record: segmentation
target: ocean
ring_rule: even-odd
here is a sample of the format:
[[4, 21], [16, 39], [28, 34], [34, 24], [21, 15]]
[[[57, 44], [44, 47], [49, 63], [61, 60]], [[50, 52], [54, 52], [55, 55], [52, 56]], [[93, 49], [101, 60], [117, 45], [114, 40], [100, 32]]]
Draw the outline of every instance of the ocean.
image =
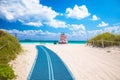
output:
[[[58, 44], [58, 41], [33, 41], [23, 40], [25, 41], [20, 41], [21, 44]], [[68, 44], [86, 44], [87, 41], [68, 41]]]

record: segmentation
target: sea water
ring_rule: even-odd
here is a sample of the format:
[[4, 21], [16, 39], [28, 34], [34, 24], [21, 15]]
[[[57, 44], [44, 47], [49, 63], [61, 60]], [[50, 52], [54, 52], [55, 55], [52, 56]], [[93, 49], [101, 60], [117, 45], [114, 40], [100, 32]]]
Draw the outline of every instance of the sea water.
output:
[[[21, 44], [54, 44], [54, 43], [58, 44], [58, 41], [20, 41]], [[68, 41], [68, 44], [86, 44], [87, 41]]]

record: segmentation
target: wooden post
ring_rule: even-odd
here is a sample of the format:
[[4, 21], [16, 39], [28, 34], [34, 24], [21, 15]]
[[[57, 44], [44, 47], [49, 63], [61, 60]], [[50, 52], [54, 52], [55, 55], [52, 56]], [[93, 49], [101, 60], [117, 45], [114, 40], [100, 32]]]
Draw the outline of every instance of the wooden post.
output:
[[112, 41], [112, 46], [114, 46], [115, 42]]
[[104, 42], [102, 38], [102, 48], [104, 48]]
[[94, 46], [94, 40], [93, 42], [93, 48]]

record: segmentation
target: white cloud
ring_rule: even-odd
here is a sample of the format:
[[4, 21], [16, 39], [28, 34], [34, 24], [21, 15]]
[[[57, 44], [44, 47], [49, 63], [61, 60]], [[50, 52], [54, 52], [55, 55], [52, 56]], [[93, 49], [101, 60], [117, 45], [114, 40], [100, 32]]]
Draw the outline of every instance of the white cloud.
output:
[[68, 28], [73, 31], [80, 30], [86, 30], [84, 25], [82, 24], [79, 25], [75, 24], [72, 24], [68, 26], [71, 26], [73, 28]]
[[42, 26], [42, 23], [40, 22], [28, 22], [30, 23], [26, 23], [26, 25], [35, 26], [37, 27]]
[[52, 20], [46, 23], [47, 24], [50, 26], [54, 26], [54, 28], [59, 28], [59, 27], [63, 28], [67, 27], [67, 24], [65, 22], [57, 20]]
[[88, 39], [89, 39], [96, 36], [97, 35], [103, 33], [103, 30], [101, 29], [99, 30], [95, 30], [87, 31], [87, 35]]
[[108, 32], [118, 34], [120, 34], [120, 26], [114, 26], [110, 27], [104, 28], [104, 32]]
[[[0, 18], [6, 19], [10, 21], [15, 21], [17, 20], [26, 25], [37, 26], [37, 27], [39, 26], [46, 25], [54, 27], [56, 27], [57, 23], [60, 24], [60, 21], [61, 23], [63, 22], [58, 20], [54, 19], [57, 17], [55, 16], [61, 15], [63, 14], [58, 13], [51, 9], [53, 8], [45, 6], [44, 6], [41, 4], [40, 4], [39, 0], [0, 0]], [[45, 23], [52, 23], [53, 20], [53, 23], [56, 22], [56, 25], [50, 25]], [[61, 27], [60, 25], [59, 27]]]
[[86, 36], [86, 29], [84, 25], [83, 24], [77, 25], [79, 24], [70, 24], [67, 26], [71, 27], [68, 29], [72, 31], [70, 32], [72, 33], [68, 34], [68, 38], [72, 40], [85, 40], [86, 38], [85, 34]]
[[95, 15], [93, 15], [91, 20], [95, 21], [101, 19], [99, 18]]
[[109, 25], [109, 24], [102, 21], [100, 24], [99, 23], [97, 27], [105, 27]]
[[86, 40], [86, 31], [82, 30], [77, 30], [79, 31], [72, 31], [72, 33], [67, 34], [68, 41], [69, 40]]
[[89, 16], [90, 14], [88, 11], [87, 7], [84, 5], [81, 6], [75, 5], [73, 9], [69, 8], [66, 9], [66, 16], [69, 18], [74, 18], [79, 20]]
[[73, 31], [71, 35], [70, 33], [68, 37], [71, 39], [78, 40], [85, 40], [90, 39], [94, 37], [99, 34], [101, 34], [105, 32], [107, 32], [115, 34], [120, 34], [120, 26], [111, 26], [113, 27], [102, 28], [104, 29], [93, 30], [87, 31], [81, 30], [77, 31]]
[[[47, 31], [43, 32], [42, 30], [26, 30], [20, 31], [15, 29], [9, 30], [1, 29], [8, 32], [14, 35], [15, 35], [16, 32], [17, 34], [18, 39], [24, 39], [39, 40], [59, 40], [60, 33], [56, 33]], [[106, 32], [108, 32], [116, 34], [120, 34], [120, 26], [114, 26], [110, 27], [104, 28], [97, 30], [93, 30], [87, 31], [82, 29], [82, 30], [78, 28], [78, 30], [76, 29], [71, 31], [71, 33], [66, 33], [68, 40], [83, 40], [92, 39], [90, 38], [94, 37], [99, 34]]]
[[21, 40], [29, 39], [32, 40], [59, 40], [59, 37], [60, 33], [55, 33], [47, 31], [43, 32], [42, 30], [25, 30], [21, 31], [14, 29], [11, 30], [1, 29], [13, 35], [17, 34], [17, 38]]
[[85, 37], [84, 35], [86, 35], [86, 32], [84, 31], [73, 31], [72, 34], [72, 36], [82, 37], [80, 36]]
[[[16, 34], [20, 35], [29, 35], [29, 36], [33, 35], [33, 36], [37, 34], [43, 34], [45, 33], [41, 30], [26, 30], [20, 31], [16, 29], [8, 30], [2, 29], [5, 31], [12, 34], [18, 33]], [[22, 36], [24, 37], [26, 36]]]

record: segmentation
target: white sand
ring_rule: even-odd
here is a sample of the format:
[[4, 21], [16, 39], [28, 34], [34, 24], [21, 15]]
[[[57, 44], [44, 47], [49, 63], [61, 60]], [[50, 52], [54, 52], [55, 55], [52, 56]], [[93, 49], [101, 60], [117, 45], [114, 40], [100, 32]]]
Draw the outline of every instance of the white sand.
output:
[[11, 66], [12, 65], [16, 75], [17, 75], [17, 78], [14, 80], [27, 80], [27, 78], [31, 70], [33, 64], [36, 57], [36, 52], [37, 54], [36, 47], [37, 46], [29, 44], [25, 44], [23, 45], [22, 46], [24, 51], [19, 55], [18, 55], [16, 59], [10, 62]]
[[[57, 53], [57, 55], [61, 57], [61, 58], [65, 63], [68, 67], [72, 73], [75, 79], [76, 80], [120, 80], [120, 48], [104, 48], [106, 49], [98, 48], [93, 48], [89, 46], [89, 47], [85, 45], [48, 45], [46, 46], [52, 50]], [[110, 51], [112, 52], [109, 52]]]
[[[89, 47], [85, 45], [44, 45], [46, 46], [55, 52], [64, 62], [68, 67], [72, 73], [75, 79], [76, 80], [120, 80], [120, 48], [104, 48], [106, 49], [99, 48], [95, 48]], [[17, 79], [15, 80], [26, 80], [30, 71], [36, 55], [36, 52], [35, 45], [22, 45], [25, 50], [25, 52], [18, 56], [15, 60], [11, 62], [13, 66], [16, 76], [17, 74]]]

